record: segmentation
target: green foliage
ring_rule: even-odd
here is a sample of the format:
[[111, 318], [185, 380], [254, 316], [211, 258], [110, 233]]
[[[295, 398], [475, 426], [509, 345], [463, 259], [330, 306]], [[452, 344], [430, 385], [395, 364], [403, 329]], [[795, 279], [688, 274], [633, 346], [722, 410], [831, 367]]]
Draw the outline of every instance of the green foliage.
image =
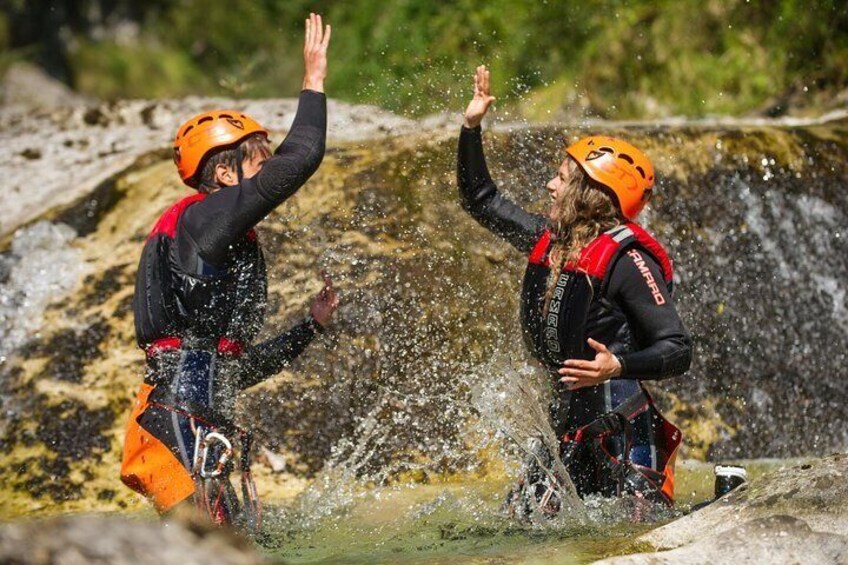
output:
[[102, 42], [97, 44], [85, 43], [74, 54], [75, 86], [78, 90], [106, 99], [130, 97], [150, 98], [187, 95], [212, 90], [214, 83], [197, 68], [188, 54], [177, 50], [145, 45], [121, 45], [110, 42]]
[[[105, 97], [223, 94], [246, 96], [291, 96], [299, 90], [302, 74], [301, 48], [303, 21], [310, 11], [321, 12], [334, 28], [328, 89], [336, 97], [370, 103], [416, 115], [446, 109], [458, 111], [467, 99], [472, 69], [482, 62], [492, 67], [494, 90], [501, 106], [514, 107], [534, 117], [577, 111], [612, 117], [742, 113], [772, 105], [789, 95], [802, 106], [806, 90], [835, 93], [848, 86], [848, 8], [842, 0], [599, 0], [584, 2], [557, 0], [459, 0], [327, 1], [289, 0], [185, 0], [147, 3], [142, 7], [112, 0], [113, 13], [103, 15], [103, 26], [118, 15], [139, 21], [143, 30], [135, 44], [100, 38], [78, 24], [77, 49], [68, 52], [77, 89]], [[77, 0], [69, 14], [91, 13], [91, 1]]]

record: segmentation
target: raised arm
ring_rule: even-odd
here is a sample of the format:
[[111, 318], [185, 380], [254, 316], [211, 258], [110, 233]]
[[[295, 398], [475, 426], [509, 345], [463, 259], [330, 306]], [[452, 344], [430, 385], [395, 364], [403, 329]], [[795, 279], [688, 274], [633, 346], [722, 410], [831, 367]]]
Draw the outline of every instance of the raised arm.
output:
[[496, 186], [489, 173], [483, 152], [481, 122], [495, 98], [489, 95], [489, 73], [484, 66], [479, 66], [475, 75], [474, 86], [474, 96], [465, 112], [464, 123], [460, 135], [458, 150], [457, 177], [461, 204], [468, 213], [483, 226], [505, 239], [515, 247], [525, 253], [530, 251], [539, 233], [547, 225], [544, 216], [528, 213], [499, 193]]
[[326, 136], [326, 99], [323, 91], [327, 68], [327, 53], [331, 32], [330, 25], [323, 29], [320, 15], [311, 14], [306, 23], [306, 35], [304, 49], [305, 75], [296, 116], [288, 135], [254, 177], [241, 179], [239, 183], [216, 191], [203, 200], [189, 207], [181, 219], [177, 237], [186, 240], [179, 243], [182, 251], [188, 245], [194, 248], [203, 260], [217, 267], [221, 267], [230, 246], [243, 236], [269, 213], [296, 192], [316, 171], [324, 156]]

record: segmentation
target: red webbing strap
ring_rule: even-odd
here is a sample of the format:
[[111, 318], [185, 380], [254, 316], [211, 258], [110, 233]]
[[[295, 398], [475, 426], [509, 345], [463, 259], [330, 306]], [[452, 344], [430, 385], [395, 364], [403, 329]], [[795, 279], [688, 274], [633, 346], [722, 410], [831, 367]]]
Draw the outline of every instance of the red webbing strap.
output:
[[226, 337], [220, 337], [217, 347], [218, 353], [223, 355], [238, 356], [242, 355], [244, 351], [244, 346], [242, 342], [231, 340]]
[[[182, 348], [182, 338], [178, 337], [166, 337], [153, 341], [145, 350], [147, 356], [151, 357], [157, 353], [168, 350], [176, 350]], [[221, 337], [218, 342], [217, 347], [218, 354], [238, 357], [244, 353], [244, 345], [241, 341], [232, 340], [226, 337]]]
[[579, 443], [587, 439], [591, 439], [609, 431], [606, 419], [613, 414], [623, 417], [627, 421], [632, 420], [647, 410], [651, 403], [650, 399], [644, 391], [640, 390], [611, 411], [603, 415], [589, 423], [579, 428], [572, 434], [565, 434], [562, 441], [573, 441]]
[[161, 338], [151, 343], [145, 350], [148, 357], [151, 357], [162, 351], [178, 349], [181, 347], [182, 339], [177, 337], [167, 337], [165, 338]]

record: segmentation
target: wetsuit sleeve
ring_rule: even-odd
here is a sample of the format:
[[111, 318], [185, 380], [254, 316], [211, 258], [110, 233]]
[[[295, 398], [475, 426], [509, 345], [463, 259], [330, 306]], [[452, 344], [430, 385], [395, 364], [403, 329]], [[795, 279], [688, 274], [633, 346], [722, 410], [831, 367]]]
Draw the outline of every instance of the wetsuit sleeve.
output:
[[543, 216], [529, 213], [501, 195], [491, 177], [486, 164], [482, 143], [482, 131], [480, 127], [470, 129], [463, 126], [459, 139], [458, 154], [457, 179], [462, 207], [483, 226], [500, 236], [522, 252], [529, 253], [547, 222]]
[[[181, 249], [180, 257], [191, 257], [184, 250], [188, 247], [193, 247], [203, 260], [216, 267], [222, 266], [229, 247], [264, 218], [269, 213], [297, 191], [317, 169], [324, 157], [326, 137], [326, 99], [324, 94], [305, 89], [300, 96], [297, 113], [288, 135], [275, 152], [263, 165], [259, 173], [251, 178], [242, 180], [239, 185], [224, 188], [213, 193], [188, 208], [180, 220], [177, 232], [177, 244]], [[195, 265], [184, 265], [188, 269], [193, 270]]]
[[323, 331], [320, 325], [310, 316], [303, 322], [277, 337], [248, 348], [242, 357], [243, 371], [240, 388], [248, 388], [278, 373], [293, 360], [299, 356], [313, 340], [316, 334]]
[[639, 350], [618, 355], [623, 371], [619, 378], [647, 380], [661, 379], [682, 374], [690, 367], [692, 356], [691, 339], [677, 312], [670, 294], [663, 280], [661, 268], [652, 258], [642, 251], [634, 250], [622, 255], [613, 267], [607, 296], [622, 308], [634, 337], [635, 343]]

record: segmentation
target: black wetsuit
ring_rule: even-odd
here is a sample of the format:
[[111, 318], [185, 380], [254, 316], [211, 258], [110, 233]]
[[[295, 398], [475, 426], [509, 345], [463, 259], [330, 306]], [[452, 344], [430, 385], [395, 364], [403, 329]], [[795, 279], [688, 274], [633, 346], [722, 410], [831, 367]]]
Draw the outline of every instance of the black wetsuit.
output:
[[[599, 386], [582, 388], [571, 392], [560, 386], [558, 396], [551, 404], [553, 425], [559, 437], [588, 423], [608, 412], [641, 389], [638, 381], [660, 379], [681, 374], [687, 370], [691, 361], [691, 341], [673, 305], [670, 291], [664, 283], [652, 290], [646, 283], [645, 274], [639, 267], [648, 269], [656, 281], [663, 281], [663, 272], [656, 260], [642, 249], [636, 249], [637, 255], [623, 252], [611, 267], [603, 296], [592, 296], [578, 348], [554, 362], [551, 355], [531, 346], [531, 351], [558, 382], [557, 370], [565, 358], [594, 359], [594, 353], [585, 343], [585, 337], [589, 336], [606, 345], [621, 361], [623, 374]], [[458, 183], [462, 206], [482, 225], [505, 239], [521, 252], [529, 254], [549, 225], [547, 217], [525, 211], [499, 193], [488, 171], [483, 153], [481, 128], [469, 129], [462, 127], [458, 150]], [[635, 463], [657, 469], [654, 411], [649, 409], [634, 421], [635, 436], [630, 456]], [[530, 265], [523, 284], [522, 325], [529, 345], [533, 340], [532, 332], [547, 315], [528, 302], [527, 296], [539, 295], [539, 287], [547, 284], [549, 270], [533, 273]], [[604, 488], [588, 481], [574, 480], [584, 493]], [[574, 324], [574, 320], [564, 319], [562, 325]]]
[[311, 317], [278, 337], [257, 345], [250, 345], [264, 323], [267, 290], [266, 269], [262, 251], [253, 227], [307, 182], [324, 158], [326, 131], [326, 99], [323, 93], [305, 90], [301, 93], [297, 114], [288, 135], [254, 177], [241, 179], [239, 185], [222, 188], [208, 195], [196, 195], [183, 200], [164, 214], [145, 243], [138, 271], [134, 301], [135, 325], [138, 345], [147, 351], [148, 367], [145, 383], [153, 387], [148, 406], [136, 422], [168, 447], [190, 472], [194, 459], [196, 420], [221, 429], [231, 429], [229, 417], [238, 392], [276, 373], [305, 349], [321, 328]]

